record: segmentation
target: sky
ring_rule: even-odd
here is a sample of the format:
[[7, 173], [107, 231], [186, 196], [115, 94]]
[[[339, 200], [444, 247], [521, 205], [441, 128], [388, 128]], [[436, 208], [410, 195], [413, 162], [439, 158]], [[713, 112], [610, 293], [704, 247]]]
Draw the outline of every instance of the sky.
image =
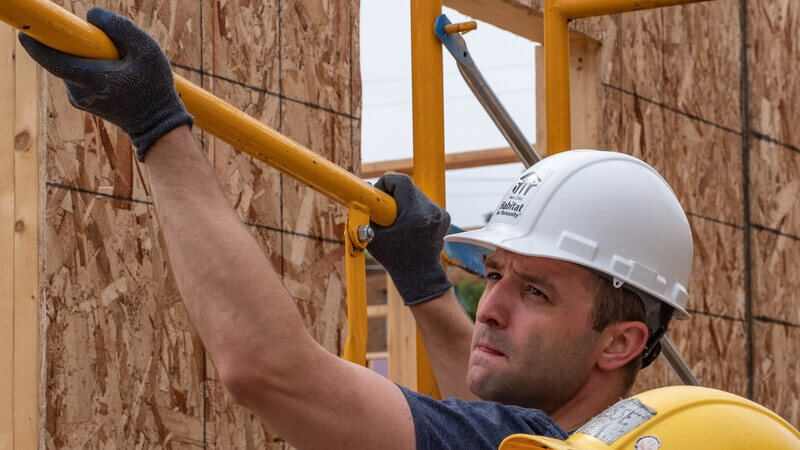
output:
[[[361, 0], [360, 45], [362, 85], [362, 141], [361, 154], [363, 163], [412, 157], [411, 61], [410, 42], [410, 14], [408, 1]], [[475, 62], [506, 109], [530, 142], [535, 141], [535, 102], [534, 43], [478, 20], [478, 29], [463, 36]], [[451, 153], [509, 146], [464, 82], [451, 55], [443, 48], [445, 137], [445, 153]], [[447, 208], [455, 225], [466, 227], [482, 225], [486, 214], [492, 212], [505, 191], [524, 169], [521, 163], [454, 170], [446, 172]], [[448, 8], [443, 8], [443, 12], [454, 23], [473, 19]], [[387, 33], [386, 22], [393, 24]]]

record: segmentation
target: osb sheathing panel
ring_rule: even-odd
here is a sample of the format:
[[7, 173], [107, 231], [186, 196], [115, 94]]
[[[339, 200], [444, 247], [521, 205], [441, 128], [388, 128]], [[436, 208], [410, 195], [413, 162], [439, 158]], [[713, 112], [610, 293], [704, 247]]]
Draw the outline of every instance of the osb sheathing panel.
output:
[[[216, 175], [228, 197], [228, 201], [245, 221], [250, 224], [280, 229], [281, 217], [281, 197], [280, 172], [212, 136], [207, 141], [208, 156], [214, 167]], [[208, 89], [217, 96], [277, 130], [279, 124], [279, 115], [280, 101], [278, 97], [224, 80], [214, 78], [204, 81]]]
[[203, 439], [202, 381], [203, 353], [174, 284], [152, 206], [140, 203], [131, 204], [129, 209], [116, 207], [113, 200], [92, 194], [51, 187], [47, 190], [45, 215], [44, 284], [42, 291], [46, 304], [44, 347], [46, 364], [44, 442], [48, 447], [69, 448], [112, 446], [121, 447], [175, 443], [201, 446]]
[[737, 319], [744, 319], [745, 310], [744, 263], [743, 246], [739, 245], [743, 240], [743, 230], [737, 227], [694, 216], [689, 216], [694, 246], [694, 254], [690, 287], [690, 297], [688, 308], [695, 311], [720, 315]]
[[662, 63], [663, 51], [663, 36], [664, 30], [663, 15], [661, 10], [646, 10], [637, 12], [620, 15], [620, 25], [619, 29], [621, 52], [621, 74], [622, 88], [630, 92], [634, 92], [648, 99], [661, 102], [662, 98], [664, 80], [663, 75], [664, 68]]
[[800, 423], [800, 378], [798, 374], [800, 370], [800, 360], [796, 356], [800, 351], [800, 327], [764, 322], [756, 322], [753, 329], [755, 368], [755, 400], [776, 412], [795, 426]]
[[630, 154], [646, 162], [661, 173], [665, 173], [666, 164], [664, 152], [664, 113], [663, 109], [654, 104], [630, 95], [622, 94], [621, 99], [620, 124], [625, 124], [620, 128], [621, 140], [617, 151]]
[[764, 140], [751, 138], [750, 143], [750, 167], [751, 221], [755, 224], [782, 231], [795, 236], [800, 236], [800, 211], [798, 207], [800, 200], [800, 152]]
[[[49, 447], [166, 445], [177, 446], [255, 447], [282, 446], [249, 412], [231, 403], [189, 322], [176, 289], [150, 200], [145, 168], [134, 161], [130, 143], [116, 127], [69, 107], [60, 81], [46, 79], [46, 180], [50, 183], [44, 211], [44, 299], [46, 307], [44, 439]], [[360, 103], [358, 66], [351, 64], [358, 47], [358, 2], [306, 1], [281, 11], [277, 1], [238, 1], [164, 2], [129, 0], [97, 3], [131, 18], [158, 39], [177, 72], [349, 170], [357, 169]], [[342, 235], [345, 210], [275, 171], [205, 134], [202, 145], [231, 204], [250, 228], [284, 279], [312, 336], [332, 353], [340, 353], [346, 336]], [[62, 5], [83, 17], [90, 5], [76, 1]], [[199, 143], [202, 133], [197, 127], [192, 131]], [[295, 211], [306, 204], [303, 215]]]
[[[800, 218], [795, 210], [800, 193], [800, 169], [797, 97], [798, 51], [800, 8], [791, 1], [757, 1], [748, 3], [749, 124], [754, 132], [745, 143], [749, 154], [749, 179], [743, 179], [741, 90], [739, 1], [724, 0], [618, 16], [618, 23], [603, 22], [601, 46], [616, 46], [618, 50], [607, 48], [598, 56], [600, 72], [601, 143], [644, 159], [658, 169], [670, 183], [689, 217], [695, 248], [689, 306], [694, 315], [689, 323], [675, 322], [669, 336], [703, 383], [747, 396], [749, 379], [753, 380], [754, 398], [798, 425], [796, 353], [800, 344], [800, 303], [797, 296], [800, 289], [795, 272], [800, 263]], [[636, 390], [679, 382], [663, 360], [641, 374]], [[745, 210], [750, 212], [750, 259], [745, 261]], [[748, 340], [746, 304], [750, 304], [752, 331]], [[751, 284], [748, 298], [744, 274], [750, 273]], [[748, 182], [749, 197], [743, 196], [743, 183]], [[748, 347], [754, 357], [751, 365], [746, 358]], [[616, 38], [608, 37], [616, 29]]]
[[739, 87], [740, 41], [738, 10], [739, 0], [717, 0], [713, 1], [660, 9], [663, 22], [663, 45], [664, 89], [663, 100], [666, 105], [732, 130], [737, 130], [741, 128]]
[[669, 110], [664, 110], [664, 128], [669, 137], [665, 144], [665, 156], [668, 162], [664, 176], [671, 185], [686, 212], [738, 225], [743, 223], [741, 139], [739, 135], [702, 122]]
[[797, 272], [800, 267], [800, 237], [780, 236], [773, 232], [758, 230], [753, 230], [751, 235], [753, 258], [753, 283], [754, 315], [758, 317], [765, 317], [778, 320], [787, 321], [796, 325], [800, 324], [800, 301], [798, 301], [798, 292], [800, 292], [800, 277]]
[[[690, 321], [673, 321], [668, 335], [678, 351], [704, 386], [725, 390], [740, 395], [746, 395], [745, 327], [743, 322], [699, 314], [694, 314]], [[681, 384], [662, 356], [654, 365], [641, 371], [633, 391], [640, 392], [661, 386]]]
[[283, 41], [281, 50], [282, 78], [284, 94], [296, 99], [309, 102], [338, 111], [351, 111], [350, 86], [352, 75], [350, 69], [351, 43], [358, 29], [353, 20], [359, 16], [351, 14], [351, 9], [357, 9], [357, 4], [349, 1], [322, 0], [296, 0], [282, 3], [281, 14]]
[[748, 2], [747, 18], [749, 27], [748, 56], [750, 62], [750, 100], [752, 119], [751, 127], [757, 132], [764, 134], [800, 149], [800, 128], [797, 123], [800, 116], [800, 104], [796, 101], [800, 96], [800, 15], [800, 3], [790, 0], [752, 0]]

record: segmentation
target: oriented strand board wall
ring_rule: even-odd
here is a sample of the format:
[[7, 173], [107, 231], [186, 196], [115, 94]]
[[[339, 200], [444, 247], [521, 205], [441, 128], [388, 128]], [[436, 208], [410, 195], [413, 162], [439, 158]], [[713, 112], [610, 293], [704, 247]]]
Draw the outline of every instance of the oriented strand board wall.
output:
[[[800, 94], [800, 34], [796, 25], [800, 20], [800, 4], [787, 0], [717, 0], [712, 2], [577, 21], [576, 28], [600, 40], [599, 62], [601, 119], [601, 147], [617, 149], [643, 158], [659, 170], [672, 185], [689, 217], [696, 246], [689, 308], [693, 314], [691, 322], [675, 322], [670, 337], [704, 384], [747, 396], [779, 413], [796, 426], [800, 426], [800, 368], [796, 356], [800, 351], [800, 218], [797, 209], [800, 192], [800, 113], [796, 100]], [[641, 374], [637, 390], [678, 382], [663, 359]]]
[[[597, 54], [600, 147], [630, 153], [650, 163], [669, 181], [688, 215], [694, 237], [695, 253], [689, 308], [694, 314], [690, 322], [675, 321], [669, 336], [704, 384], [746, 396], [776, 411], [800, 428], [800, 365], [796, 356], [800, 351], [800, 115], [800, 3], [790, 0], [716, 0], [705, 3], [572, 21], [570, 28], [600, 42]], [[473, 0], [445, 0], [450, 6], [492, 21], [510, 31], [535, 39], [541, 36], [542, 0], [495, 0], [490, 4]], [[640, 375], [636, 391], [679, 382], [662, 358]], [[519, 24], [527, 24], [531, 30], [520, 30]]]
[[[49, 448], [168, 446], [240, 448], [269, 446], [274, 439], [250, 414], [230, 403], [192, 327], [176, 289], [147, 186], [146, 168], [135, 162], [130, 142], [116, 127], [70, 107], [60, 80], [44, 75], [42, 125], [46, 148], [43, 174], [46, 192], [42, 214], [42, 299], [45, 309], [40, 351], [44, 352], [42, 442]], [[354, 0], [102, 0], [98, 2], [59, 0], [60, 4], [82, 17], [91, 6], [103, 6], [128, 16], [158, 39], [177, 72], [345, 168], [357, 172], [360, 159], [360, 84], [358, 62], [358, 2]], [[333, 353], [341, 352], [345, 329], [343, 247], [344, 209], [252, 158], [195, 129], [231, 202], [267, 252], [285, 282], [314, 337]]]

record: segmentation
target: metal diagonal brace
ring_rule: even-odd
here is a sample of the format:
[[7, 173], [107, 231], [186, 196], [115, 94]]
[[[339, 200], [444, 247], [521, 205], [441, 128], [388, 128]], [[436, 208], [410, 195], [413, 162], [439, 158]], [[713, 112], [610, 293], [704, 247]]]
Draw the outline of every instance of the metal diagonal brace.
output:
[[480, 72], [472, 58], [463, 37], [457, 33], [449, 33], [444, 29], [452, 22], [442, 13], [435, 22], [435, 33], [456, 61], [458, 69], [466, 83], [521, 161], [528, 167], [536, 163], [541, 159], [512, 119]]

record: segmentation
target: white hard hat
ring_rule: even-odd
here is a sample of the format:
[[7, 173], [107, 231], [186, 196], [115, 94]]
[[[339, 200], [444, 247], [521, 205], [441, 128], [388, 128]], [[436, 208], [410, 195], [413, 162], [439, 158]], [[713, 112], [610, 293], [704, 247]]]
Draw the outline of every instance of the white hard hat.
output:
[[614, 152], [590, 150], [573, 150], [547, 157], [526, 170], [507, 192], [495, 210], [488, 224], [480, 229], [446, 236], [445, 241], [465, 242], [493, 250], [501, 248], [517, 254], [550, 258], [572, 262], [606, 275], [618, 287], [625, 286], [674, 307], [674, 318], [689, 319], [685, 308], [688, 300], [687, 288], [691, 271], [693, 247], [691, 233], [687, 218], [670, 186], [651, 166], [631, 156]]

